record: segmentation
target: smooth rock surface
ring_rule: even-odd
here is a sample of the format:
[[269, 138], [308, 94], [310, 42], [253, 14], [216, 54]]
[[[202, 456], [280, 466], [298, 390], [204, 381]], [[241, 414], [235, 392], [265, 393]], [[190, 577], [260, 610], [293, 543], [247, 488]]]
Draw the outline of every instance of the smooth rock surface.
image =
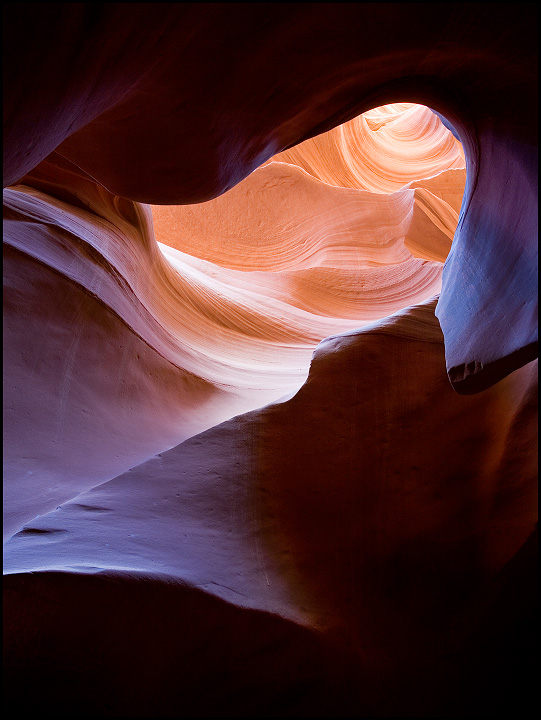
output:
[[537, 529], [537, 12], [531, 3], [4, 3], [4, 698], [8, 714], [113, 717], [525, 717], [537, 711]]
[[[133, 646], [127, 667], [139, 702], [184, 715], [179, 686], [192, 713], [234, 713], [243, 690], [233, 691], [245, 677], [247, 714], [282, 696], [273, 714], [295, 714], [299, 700], [317, 713], [330, 702], [344, 716], [464, 713], [464, 708], [494, 708], [494, 698], [483, 698], [484, 684], [496, 667], [486, 647], [506, 641], [501, 621], [492, 625], [479, 649], [470, 635], [479, 625], [478, 613], [497, 602], [501, 574], [509, 563], [520, 565], [519, 580], [526, 583], [533, 567], [520, 561], [536, 522], [536, 462], [529, 452], [536, 433], [536, 365], [528, 365], [485, 393], [466, 399], [454, 393], [445, 376], [442, 339], [432, 302], [406, 310], [364, 329], [324, 340], [316, 352], [307, 383], [292, 399], [230, 420], [81, 495], [28, 524], [5, 545], [8, 596], [35, 616], [32, 592], [43, 593], [61, 611], [44, 609], [39, 631], [43, 638], [59, 637], [46, 653], [56, 675], [63, 672], [65, 646], [70, 662], [69, 676], [94, 708], [103, 701], [128, 709], [134, 700], [121, 701], [118, 687], [109, 689], [99, 657], [119, 657], [110, 669], [124, 678], [123, 660], [106, 647], [132, 647], [125, 639], [126, 627], [150, 602], [160, 616], [151, 622], [159, 639], [172, 632], [188, 641], [176, 650], [170, 637], [151, 674], [147, 676], [146, 630], [136, 631], [143, 647]], [[226, 642], [228, 674], [234, 657], [245, 657], [247, 641], [258, 658], [248, 673], [244, 661], [225, 686], [220, 683], [195, 701], [189, 678], [182, 670], [195, 651], [197, 669], [203, 661], [213, 679]], [[268, 671], [269, 656], [260, 632], [275, 623], [278, 663], [297, 661], [308, 670], [311, 690], [305, 695], [299, 670], [292, 670], [299, 685], [292, 698], [284, 690], [292, 681]], [[63, 617], [89, 605], [84, 596], [90, 591], [105, 625], [83, 622], [84, 650], [68, 639]], [[204, 613], [239, 628], [235, 635], [199, 630], [199, 641], [183, 628], [189, 617], [197, 628], [210, 622]], [[528, 671], [533, 646], [527, 641], [522, 658], [508, 657], [498, 672]], [[26, 631], [15, 654], [23, 666], [45, 652], [31, 648], [32, 634]], [[474, 646], [479, 654], [476, 684], [462, 664]], [[138, 611], [125, 594], [138, 579], [145, 584]], [[296, 625], [306, 629], [293, 656], [287, 639]], [[315, 643], [310, 666], [302, 657], [307, 644]], [[326, 664], [333, 656], [340, 682]], [[120, 608], [128, 606], [128, 618], [119, 623]], [[319, 711], [310, 703], [321, 698]]]
[[[420, 187], [383, 194], [329, 185], [289, 163], [275, 162], [258, 169], [226, 195], [201, 205], [154, 208], [114, 196], [55, 152], [12, 188], [4, 190], [5, 380], [6, 468], [4, 537], [64, 501], [225, 420], [297, 391], [305, 381], [314, 348], [329, 334], [351, 330], [440, 292], [443, 251], [438, 243], [442, 225], [437, 219], [447, 214], [450, 223], [458, 218], [449, 204], [428, 190], [429, 200], [418, 210]], [[447, 179], [448, 149], [452, 136], [431, 111], [420, 107], [420, 137], [402, 142], [420, 155], [430, 147], [431, 165], [418, 161], [404, 180], [442, 170], [426, 183], [460, 191], [463, 175]], [[413, 106], [397, 107], [393, 125], [410, 128]], [[355, 143], [354, 125], [347, 136]], [[418, 212], [428, 220], [419, 226]], [[154, 228], [164, 243], [156, 244]]]
[[116, 195], [153, 204], [184, 204], [209, 200], [230, 189], [271, 156], [386, 102], [414, 101], [435, 109], [454, 129], [465, 149], [468, 179], [461, 219], [446, 272], [438, 313], [444, 334], [449, 378], [459, 392], [478, 392], [536, 356], [537, 328], [537, 204], [534, 196], [537, 177], [537, 21], [533, 4], [399, 4], [353, 3], [279, 4], [132, 4], [128, 14], [123, 4], [74, 4], [51, 7], [9, 3], [5, 4], [5, 121], [4, 186], [13, 184], [56, 149]]

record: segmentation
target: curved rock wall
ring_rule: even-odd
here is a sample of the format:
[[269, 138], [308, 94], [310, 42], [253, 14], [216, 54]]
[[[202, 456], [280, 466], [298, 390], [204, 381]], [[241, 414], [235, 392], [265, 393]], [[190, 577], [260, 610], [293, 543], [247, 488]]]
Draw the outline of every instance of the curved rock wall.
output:
[[191, 717], [458, 716], [529, 713], [534, 692], [536, 533], [536, 131], [536, 36], [532, 5], [500, 3], [196, 4], [171, 3], [47, 4], [8, 3], [4, 5], [4, 188], [5, 636], [7, 703], [22, 711], [70, 715], [79, 707], [96, 716]]
[[490, 714], [502, 707], [522, 706], [515, 693], [531, 699], [531, 627], [536, 607], [530, 579], [536, 574], [535, 538], [529, 539], [536, 520], [536, 462], [529, 449], [536, 433], [536, 365], [525, 367], [484, 393], [467, 399], [454, 393], [445, 376], [442, 338], [431, 302], [406, 310], [363, 329], [325, 339], [316, 352], [307, 383], [292, 399], [234, 418], [65, 503], [27, 524], [5, 546], [10, 689], [20, 693], [27, 669], [42, 698], [60, 697], [59, 705], [68, 711], [83, 689], [87, 706], [95, 713], [175, 715], [257, 713], [262, 704], [273, 714], [287, 716], [335, 712], [342, 716], [459, 715]]
[[[459, 193], [464, 179], [459, 170], [445, 169], [461, 160], [452, 135], [428, 109], [400, 105], [394, 112], [394, 128], [405, 127], [404, 139], [394, 141], [399, 156], [419, 156], [414, 163], [398, 162], [406, 188], [385, 194], [327, 184], [289, 163], [273, 162], [257, 170], [227, 194], [205, 204], [153, 208], [114, 196], [55, 152], [4, 194], [4, 221], [7, 369], [7, 441], [9, 445], [5, 533], [10, 534], [36, 515], [55, 508], [59, 503], [218, 423], [298, 390], [306, 379], [312, 354], [319, 342], [331, 334], [351, 330], [436, 294], [441, 287], [441, 245], [450, 242], [437, 218], [458, 216], [444, 200], [450, 189], [449, 171]], [[426, 182], [443, 188], [442, 197], [422, 188], [410, 189], [407, 182], [440, 169], [440, 174]], [[420, 122], [419, 132], [410, 139], [412, 110]], [[45, 495], [38, 470], [46, 471], [50, 487]], [[354, 125], [348, 132], [352, 146], [359, 142]], [[320, 159], [333, 167], [333, 155], [320, 153]], [[425, 192], [429, 202], [420, 205], [419, 192]], [[152, 410], [165, 399], [155, 418]], [[418, 214], [429, 220], [420, 227]], [[418, 258], [407, 249], [415, 244]]]
[[[22, 4], [7, 4], [5, 52], [10, 61], [6, 71], [4, 185], [13, 184], [56, 148], [116, 195], [153, 204], [191, 203], [211, 199], [234, 186], [272, 155], [383, 103], [406, 100], [424, 103], [446, 117], [466, 148], [469, 179], [461, 222], [446, 272], [438, 316], [445, 336], [447, 364], [451, 380], [459, 392], [481, 390], [536, 356], [536, 209], [531, 195], [536, 179], [536, 33], [530, 7], [518, 12], [512, 4], [395, 5], [341, 4], [338, 10], [329, 3], [284, 5], [133, 4], [128, 17], [121, 3], [23, 10]], [[499, 287], [498, 302], [494, 302], [493, 287]], [[512, 334], [506, 316], [514, 317]], [[28, 48], [22, 59], [18, 48]]]

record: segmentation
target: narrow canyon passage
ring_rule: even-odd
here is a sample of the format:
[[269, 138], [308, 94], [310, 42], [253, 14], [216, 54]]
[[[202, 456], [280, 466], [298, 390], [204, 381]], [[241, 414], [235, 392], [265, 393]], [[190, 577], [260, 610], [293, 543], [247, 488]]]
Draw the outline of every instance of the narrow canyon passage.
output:
[[8, 711], [101, 717], [463, 717], [529, 713], [535, 695], [537, 524], [536, 196], [533, 94], [536, 56], [531, 7], [526, 4], [183, 4], [6, 4], [4, 10], [4, 668]]
[[[29, 275], [41, 279], [16, 307], [6, 323], [13, 336], [5, 346], [16, 353], [12, 408], [21, 404], [21, 385], [29, 402], [24, 424], [10, 422], [5, 532], [11, 532], [76, 495], [225, 420], [297, 392], [307, 378], [312, 355], [319, 342], [329, 335], [357, 329], [440, 292], [442, 269], [455, 230], [465, 181], [464, 158], [460, 144], [428, 108], [409, 103], [380, 108], [293, 149], [295, 157], [277, 157], [213, 202], [186, 206], [146, 206], [115, 198], [54, 155], [5, 193], [6, 278], [16, 286]], [[31, 346], [24, 350], [20, 337], [32, 323]], [[43, 495], [43, 471], [48, 477], [47, 493]], [[43, 297], [48, 295], [57, 299], [52, 308]]]

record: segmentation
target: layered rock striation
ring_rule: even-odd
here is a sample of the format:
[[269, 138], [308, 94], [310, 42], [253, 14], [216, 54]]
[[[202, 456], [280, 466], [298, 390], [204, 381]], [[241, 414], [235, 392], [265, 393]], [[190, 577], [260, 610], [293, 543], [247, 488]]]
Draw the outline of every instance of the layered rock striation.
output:
[[[425, 141], [407, 136], [395, 146], [415, 146], [419, 157], [403, 178], [407, 187], [387, 194], [331, 185], [304, 172], [299, 165], [277, 161], [260, 168], [224, 196], [203, 204], [153, 208], [113, 195], [56, 152], [4, 193], [4, 234], [7, 305], [5, 309], [7, 358], [9, 443], [5, 533], [11, 533], [36, 515], [55, 508], [59, 503], [220, 422], [297, 391], [305, 381], [314, 348], [328, 335], [354, 329], [440, 292], [443, 248], [450, 240], [435, 217], [459, 218], [444, 198], [453, 179], [458, 192], [464, 177], [446, 166], [462, 161], [453, 136], [427, 108], [397, 107], [393, 126], [411, 128], [412, 109], [420, 119]], [[409, 188], [412, 178], [432, 174], [437, 168], [441, 173], [425, 182], [444, 188], [439, 197], [428, 190]], [[320, 163], [340, 166], [341, 160], [321, 152]], [[315, 156], [313, 149], [301, 145], [296, 154]], [[417, 200], [421, 191], [429, 198], [429, 210]], [[51, 488], [43, 495], [43, 470]], [[359, 142], [352, 127], [349, 144]], [[419, 225], [419, 213], [429, 222]], [[49, 295], [59, 299], [50, 307]], [[18, 419], [24, 407], [24, 424]]]
[[[342, 4], [338, 10], [327, 3], [269, 7], [265, 5], [133, 5], [128, 16], [122, 4], [31, 7], [30, 20], [21, 5], [7, 4], [5, 51], [10, 62], [6, 70], [4, 185], [14, 184], [56, 148], [115, 195], [153, 204], [187, 204], [211, 199], [231, 188], [270, 157], [383, 103], [407, 100], [423, 103], [444, 116], [465, 147], [469, 178], [458, 232], [446, 271], [437, 313], [444, 332], [448, 372], [455, 387], [463, 392], [479, 391], [535, 356], [536, 330], [536, 111], [536, 23], [531, 21], [531, 7], [519, 12], [512, 4], [447, 6]], [[514, 333], [509, 333], [508, 317], [513, 317]], [[28, 49], [21, 59], [20, 46]]]
[[435, 717], [530, 713], [535, 692], [536, 544], [536, 300], [536, 28], [530, 4], [206, 4], [6, 4], [4, 8], [4, 152], [5, 672], [9, 710], [117, 717]]

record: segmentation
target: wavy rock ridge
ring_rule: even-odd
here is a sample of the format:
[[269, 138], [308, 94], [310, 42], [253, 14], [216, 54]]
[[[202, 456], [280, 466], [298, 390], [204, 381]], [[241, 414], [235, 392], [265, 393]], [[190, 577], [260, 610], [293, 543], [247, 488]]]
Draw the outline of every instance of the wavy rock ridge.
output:
[[[171, 405], [179, 404], [175, 419], [159, 431], [152, 421], [142, 444], [160, 451], [229, 418], [298, 390], [306, 378], [315, 346], [328, 335], [351, 330], [439, 292], [441, 281], [441, 262], [414, 257], [405, 245], [416, 241], [424, 255], [436, 255], [434, 237], [441, 233], [440, 226], [432, 222], [432, 231], [416, 232], [418, 212], [419, 190], [403, 189], [387, 195], [326, 184], [289, 163], [275, 162], [258, 169], [226, 195], [199, 206], [150, 207], [113, 196], [58, 155], [53, 155], [17, 185], [4, 191], [5, 245], [25, 257], [24, 264], [40, 264], [62, 276], [68, 293], [84, 293], [101, 317], [113, 316], [126, 325], [117, 349], [107, 348], [108, 362], [121, 371], [105, 384], [78, 378], [78, 370], [90, 350], [86, 315], [69, 319], [55, 315], [34, 331], [33, 338], [57, 325], [61, 341], [76, 328], [68, 358], [36, 393], [52, 393], [52, 397], [33, 410], [13, 445], [21, 450], [10, 454], [15, 495], [23, 481], [28, 490], [21, 504], [31, 503], [33, 471], [24, 460], [28, 443], [35, 445], [32, 467], [46, 456], [50, 472], [61, 484], [44, 505], [39, 485], [25, 521], [85, 488], [141, 461], [141, 434], [148, 423], [143, 421], [133, 443], [133, 422], [117, 421], [114, 398], [122, 409], [126, 404], [115, 388], [119, 380], [128, 388], [140, 383], [141, 372], [149, 375], [157, 399], [164, 392], [161, 374], [153, 368], [157, 358], [182, 390]], [[448, 188], [445, 169], [461, 160], [453, 137], [428, 109], [409, 105], [393, 114], [395, 129], [403, 121], [410, 130], [414, 110], [427, 138], [401, 141], [419, 147], [408, 180], [434, 172], [436, 154], [442, 174], [427, 182]], [[81, 416], [79, 392], [98, 410], [107, 397], [112, 411], [108, 429], [110, 451], [103, 451], [102, 431], [94, 436]], [[136, 338], [157, 354], [155, 362], [135, 369], [127, 350]], [[432, 201], [431, 216], [454, 212], [445, 200], [426, 190]], [[26, 365], [20, 367], [28, 395], [35, 372], [35, 362], [30, 376]], [[28, 313], [35, 313], [35, 303], [42, 303], [40, 292], [26, 299]], [[148, 402], [143, 394], [131, 408], [136, 417]], [[351, 144], [357, 143], [356, 125], [350, 125]], [[334, 157], [321, 154], [321, 161], [331, 168]], [[430, 148], [431, 163], [424, 162], [425, 145]], [[169, 245], [156, 245], [154, 231]], [[15, 500], [11, 498], [6, 510], [12, 513]], [[44, 336], [38, 347], [51, 345]], [[66, 472], [75, 475], [66, 486]], [[449, 159], [449, 137], [454, 151]], [[18, 323], [23, 308], [16, 309]]]
[[128, 717], [456, 717], [530, 714], [536, 695], [534, 627], [537, 613], [536, 356], [536, 36], [531, 5], [435, 4], [245, 4], [65, 4], [6, 3], [4, 9], [4, 129], [5, 695], [9, 711]]

